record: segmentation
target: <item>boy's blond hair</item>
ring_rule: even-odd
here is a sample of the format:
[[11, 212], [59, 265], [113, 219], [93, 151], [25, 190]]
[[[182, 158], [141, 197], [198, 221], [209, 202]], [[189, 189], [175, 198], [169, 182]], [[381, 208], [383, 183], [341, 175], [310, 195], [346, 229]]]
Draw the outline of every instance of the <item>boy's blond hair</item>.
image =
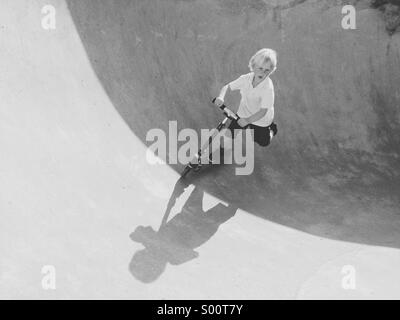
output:
[[273, 67], [273, 69], [271, 72], [271, 74], [276, 70], [277, 66], [277, 54], [275, 50], [267, 48], [263, 48], [255, 53], [251, 58], [248, 65], [251, 72], [253, 72], [255, 67], [256, 66], [260, 66], [269, 61], [270, 61]]

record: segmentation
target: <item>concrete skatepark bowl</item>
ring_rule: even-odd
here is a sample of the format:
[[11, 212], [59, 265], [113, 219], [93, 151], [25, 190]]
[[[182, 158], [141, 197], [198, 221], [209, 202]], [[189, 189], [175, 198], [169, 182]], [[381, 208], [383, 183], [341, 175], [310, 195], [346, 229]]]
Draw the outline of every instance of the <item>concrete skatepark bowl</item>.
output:
[[[0, 297], [177, 299], [240, 298], [246, 299], [287, 298], [399, 298], [400, 234], [400, 110], [400, 34], [388, 34], [383, 13], [370, 5], [370, 1], [353, 1], [357, 12], [357, 30], [346, 30], [341, 27], [343, 1], [275, 1], [197, 0], [113, 1], [100, 0], [6, 1], [1, 3], [3, 45], [1, 74], [3, 78], [0, 127], [3, 155], [0, 160], [2, 177], [1, 202], [2, 207]], [[168, 129], [168, 121], [177, 121], [179, 128], [213, 128], [222, 116], [210, 102], [224, 84], [247, 72], [247, 61], [255, 51], [263, 47], [275, 48], [278, 53], [278, 70], [272, 75], [276, 95], [275, 110], [279, 133], [268, 148], [256, 148], [254, 174], [247, 176], [236, 176], [231, 165], [209, 168], [183, 182], [178, 180], [182, 165], [151, 165], [146, 162], [147, 132], [154, 128]], [[57, 271], [57, 290], [44, 291], [40, 284], [43, 265], [53, 265]], [[50, 31], [41, 29], [42, 7], [51, 3], [57, 11], [57, 28]], [[357, 272], [357, 285], [349, 291], [342, 286], [347, 265]]]

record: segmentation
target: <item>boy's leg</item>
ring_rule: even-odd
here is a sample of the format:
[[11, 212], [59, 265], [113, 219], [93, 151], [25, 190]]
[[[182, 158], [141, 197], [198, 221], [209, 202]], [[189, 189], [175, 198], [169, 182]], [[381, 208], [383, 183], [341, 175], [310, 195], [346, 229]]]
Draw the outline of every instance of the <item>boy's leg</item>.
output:
[[234, 141], [238, 134], [242, 133], [243, 128], [236, 122], [238, 121], [233, 120], [227, 129], [222, 130], [215, 138], [214, 136], [213, 142], [210, 147], [205, 154], [207, 153], [209, 162], [216, 164], [222, 163], [227, 164], [232, 164], [232, 160]]
[[265, 147], [269, 145], [272, 139], [277, 133], [278, 129], [277, 130], [277, 126], [274, 122], [270, 127], [265, 127], [253, 126], [254, 132], [254, 141], [259, 145], [263, 147]]

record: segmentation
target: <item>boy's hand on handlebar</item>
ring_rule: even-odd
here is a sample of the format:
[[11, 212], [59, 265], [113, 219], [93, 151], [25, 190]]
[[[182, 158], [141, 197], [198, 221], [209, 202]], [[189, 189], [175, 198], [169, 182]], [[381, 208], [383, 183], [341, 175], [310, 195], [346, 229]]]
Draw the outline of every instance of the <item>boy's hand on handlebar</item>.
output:
[[237, 122], [241, 127], [245, 127], [250, 124], [245, 118], [240, 118]]
[[221, 107], [224, 103], [224, 101], [219, 98], [216, 98], [214, 102], [214, 103], [217, 107]]
[[224, 101], [223, 100], [219, 98], [215, 98], [213, 101], [214, 104], [223, 110], [224, 114], [228, 117], [232, 119], [237, 119], [239, 118], [236, 113], [235, 113], [229, 109], [224, 105]]

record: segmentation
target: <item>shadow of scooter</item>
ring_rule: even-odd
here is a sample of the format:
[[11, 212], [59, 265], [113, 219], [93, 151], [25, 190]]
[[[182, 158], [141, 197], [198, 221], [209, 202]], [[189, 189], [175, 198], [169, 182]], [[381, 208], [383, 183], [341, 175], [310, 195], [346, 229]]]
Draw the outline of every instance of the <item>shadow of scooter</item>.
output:
[[215, 235], [220, 225], [227, 221], [235, 215], [237, 209], [230, 205], [226, 206], [221, 203], [206, 211], [203, 210], [202, 203], [204, 191], [197, 187], [193, 191], [185, 203], [181, 211], [168, 221], [169, 214], [175, 205], [177, 200], [185, 191], [190, 184], [186, 181], [179, 179], [170, 198], [159, 229], [156, 232], [151, 226], [138, 226], [130, 236], [133, 241], [142, 244], [145, 248], [136, 252], [130, 262], [129, 269], [132, 275], [137, 279], [145, 283], [150, 283], [158, 279], [165, 269], [168, 263], [172, 265], [179, 265], [191, 261], [199, 256], [198, 252], [194, 250], [210, 240], [213, 235]]

